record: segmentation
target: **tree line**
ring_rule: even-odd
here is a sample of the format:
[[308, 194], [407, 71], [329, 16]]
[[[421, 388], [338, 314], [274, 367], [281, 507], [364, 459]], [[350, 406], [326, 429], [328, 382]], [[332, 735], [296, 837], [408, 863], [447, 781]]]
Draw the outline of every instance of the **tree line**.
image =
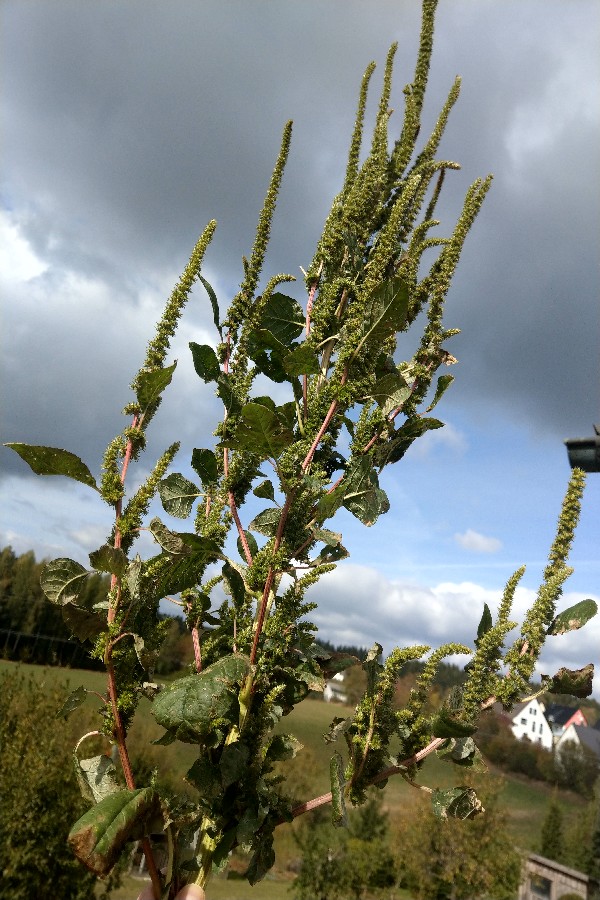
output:
[[[71, 637], [71, 633], [63, 621], [60, 607], [47, 601], [40, 584], [40, 576], [46, 561], [37, 561], [35, 555], [31, 550], [19, 555], [9, 546], [0, 550], [0, 655], [6, 659], [49, 665], [60, 665], [84, 668], [100, 668], [99, 664], [91, 659], [85, 646]], [[109, 575], [91, 574], [86, 580], [83, 590], [85, 594], [84, 601], [88, 607], [105, 599], [110, 583]]]
[[[38, 561], [32, 549], [20, 555], [14, 552], [10, 545], [0, 550], [0, 657], [13, 661], [99, 670], [103, 668], [102, 664], [91, 657], [88, 644], [75, 639], [63, 621], [60, 606], [50, 603], [42, 591], [39, 579], [47, 560]], [[162, 616], [171, 620], [165, 630], [163, 643], [155, 669], [157, 675], [166, 675], [181, 668], [192, 659], [191, 639], [182, 618]], [[105, 600], [110, 586], [110, 576], [92, 572], [86, 579], [80, 595], [80, 601], [84, 607], [89, 609]]]

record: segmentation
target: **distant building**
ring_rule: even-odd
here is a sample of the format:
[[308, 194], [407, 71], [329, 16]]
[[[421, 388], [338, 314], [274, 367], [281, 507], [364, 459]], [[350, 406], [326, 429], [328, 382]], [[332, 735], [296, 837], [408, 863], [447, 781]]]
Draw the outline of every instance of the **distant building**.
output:
[[347, 703], [348, 698], [344, 688], [344, 672], [337, 672], [331, 679], [326, 682], [323, 694], [324, 700], [327, 702], [332, 702]]
[[568, 742], [573, 742], [578, 746], [582, 748], [586, 747], [595, 754], [600, 764], [600, 731], [597, 727], [591, 728], [575, 724], [571, 724], [565, 730], [556, 743], [556, 751], [560, 754], [561, 747]]
[[549, 704], [544, 712], [556, 741], [560, 737], [571, 724], [587, 727], [588, 723], [583, 713], [580, 709], [556, 704]]
[[582, 872], [569, 868], [549, 859], [532, 854], [524, 861], [523, 870], [523, 878], [519, 893], [519, 900], [558, 900], [565, 895], [577, 895], [584, 900], [589, 900], [594, 894], [594, 890], [597, 886], [595, 882]]
[[541, 744], [546, 750], [551, 750], [553, 745], [553, 735], [552, 730], [545, 716], [544, 704], [536, 698], [526, 702], [516, 704], [508, 715], [514, 736], [520, 739], [526, 738], [532, 742]]

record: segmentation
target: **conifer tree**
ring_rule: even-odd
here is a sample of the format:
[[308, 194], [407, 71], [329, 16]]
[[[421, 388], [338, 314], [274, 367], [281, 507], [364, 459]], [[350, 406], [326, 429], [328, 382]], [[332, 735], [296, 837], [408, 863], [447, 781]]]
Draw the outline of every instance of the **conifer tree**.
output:
[[554, 795], [549, 805], [542, 825], [540, 851], [541, 855], [547, 858], [560, 862], [564, 862], [564, 849], [563, 816], [561, 808]]
[[[437, 816], [467, 818], [482, 812], [482, 803], [460, 774], [479, 757], [474, 739], [481, 710], [500, 700], [507, 709], [527, 692], [545, 638], [583, 625], [597, 611], [591, 600], [556, 615], [585, 480], [582, 471], [572, 473], [541, 587], [512, 645], [503, 646], [514, 628], [510, 608], [523, 568], [509, 579], [496, 619], [485, 606], [473, 649], [454, 641], [432, 651], [428, 646], [398, 647], [381, 663], [381, 644], [374, 644], [363, 663], [367, 687], [352, 716], [332, 723], [331, 793], [297, 805], [290, 799], [275, 767], [298, 752], [295, 737], [275, 729], [281, 719], [331, 675], [360, 661], [320, 648], [308, 617], [313, 605], [306, 591], [348, 555], [340, 533], [327, 526], [341, 507], [370, 527], [390, 509], [378, 477], [384, 468], [399, 463], [412, 443], [444, 423], [430, 415], [454, 380], [445, 368], [456, 361], [447, 345], [458, 331], [444, 322], [445, 300], [465, 241], [490, 187], [491, 177], [477, 178], [468, 189], [454, 228], [440, 233], [436, 209], [444, 181], [460, 166], [437, 153], [447, 120], [460, 92], [460, 78], [453, 83], [430, 136], [421, 141], [421, 120], [432, 49], [436, 0], [425, 0], [414, 79], [404, 90], [404, 117], [390, 145], [392, 75], [396, 44], [389, 49], [372, 137], [363, 151], [363, 131], [372, 64], [365, 69], [344, 177], [305, 275], [302, 303], [288, 293], [293, 276], [283, 273], [263, 277], [272, 219], [290, 146], [292, 124], [287, 122], [239, 289], [225, 311], [201, 268], [217, 223], [208, 223], [171, 295], [132, 386], [134, 398], [124, 409], [130, 423], [107, 447], [99, 481], [80, 458], [63, 449], [14, 443], [10, 445], [39, 475], [64, 475], [87, 485], [111, 508], [115, 519], [106, 543], [89, 554], [91, 570], [65, 557], [47, 564], [41, 584], [72, 630], [107, 667], [107, 692], [100, 709], [100, 730], [117, 749], [127, 789], [120, 790], [105, 755], [77, 763], [92, 806], [72, 829], [69, 841], [77, 856], [98, 875], [108, 873], [132, 836], [141, 835], [156, 898], [174, 895], [184, 881], [203, 887], [235, 847], [249, 851], [248, 880], [256, 884], [274, 864], [273, 831], [280, 824], [328, 802], [335, 826], [345, 824], [347, 804], [361, 805], [368, 787], [397, 775], [430, 792]], [[215, 345], [189, 344], [200, 381], [213, 385], [224, 407], [214, 447], [193, 449], [193, 479], [169, 470], [180, 445], [173, 440], [135, 493], [127, 495], [127, 471], [144, 450], [146, 431], [177, 368], [167, 360], [171, 340], [196, 282], [204, 287], [214, 313]], [[194, 745], [199, 755], [185, 777], [197, 796], [191, 807], [134, 782], [126, 734], [141, 695], [153, 696], [153, 715], [164, 728], [163, 744], [178, 741]], [[194, 648], [194, 671], [162, 690], [150, 678], [165, 631], [157, 613], [161, 599], [179, 594]], [[432, 712], [427, 705], [436, 669], [449, 655], [472, 653], [466, 683]], [[441, 792], [417, 783], [420, 765], [434, 751], [457, 766], [457, 787]], [[544, 678], [543, 689], [587, 695], [591, 690], [592, 667]], [[394, 687], [406, 663], [426, 657], [426, 661], [403, 710], [393, 708]], [[82, 591], [90, 571], [110, 574], [111, 586], [105, 604], [86, 605]], [[158, 872], [149, 835], [159, 818], [166, 833], [170, 857], [165, 872]], [[194, 522], [183, 532], [155, 517], [145, 526], [150, 502], [158, 493], [167, 516]], [[142, 526], [148, 528], [157, 543], [156, 555], [144, 561], [131, 550]], [[414, 354], [402, 360], [397, 338], [412, 329]], [[287, 401], [276, 404], [263, 385], [265, 378], [287, 393]], [[264, 501], [262, 510], [249, 521], [244, 506], [249, 496]], [[86, 695], [75, 691], [69, 709]]]

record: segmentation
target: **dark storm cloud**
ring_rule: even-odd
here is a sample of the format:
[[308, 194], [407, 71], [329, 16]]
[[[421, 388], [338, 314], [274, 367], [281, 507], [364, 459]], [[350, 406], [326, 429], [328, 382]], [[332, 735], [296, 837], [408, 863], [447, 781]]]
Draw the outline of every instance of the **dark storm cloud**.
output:
[[[382, 68], [390, 41], [399, 39], [392, 122], [400, 128], [403, 84], [412, 76], [419, 16], [418, 2], [222, 2], [147, 4], [137, 0], [94, 2], [31, 2], [3, 4], [4, 158], [1, 195], [13, 221], [49, 269], [32, 284], [5, 284], [5, 321], [9, 327], [3, 438], [66, 445], [90, 459], [120, 425], [118, 414], [164, 297], [208, 219], [216, 217], [220, 225], [204, 269], [226, 299], [240, 279], [240, 256], [250, 250], [257, 216], [287, 118], [294, 119], [293, 146], [275, 223], [268, 272], [297, 271], [309, 262], [323, 218], [340, 183], [362, 70], [373, 57]], [[448, 181], [448, 198], [442, 209], [447, 233], [469, 181], [492, 170], [496, 180], [467, 248], [451, 297], [449, 324], [464, 329], [452, 349], [459, 358], [460, 403], [526, 420], [536, 429], [576, 433], [597, 418], [598, 378], [597, 245], [598, 107], [590, 84], [597, 83], [597, 4], [526, 0], [441, 0], [427, 117], [431, 126], [457, 71], [463, 75], [463, 93], [448, 130], [441, 155], [461, 162], [464, 170]], [[165, 436], [187, 408], [177, 386], [157, 421]], [[207, 330], [211, 320], [198, 300], [185, 316], [188, 329]], [[194, 377], [183, 361], [189, 333], [177, 349], [181, 390]], [[191, 445], [208, 440], [210, 428], [188, 424]]]

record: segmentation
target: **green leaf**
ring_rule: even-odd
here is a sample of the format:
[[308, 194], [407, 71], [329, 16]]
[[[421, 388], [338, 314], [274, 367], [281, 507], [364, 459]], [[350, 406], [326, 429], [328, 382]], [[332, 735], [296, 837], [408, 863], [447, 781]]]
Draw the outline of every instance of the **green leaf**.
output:
[[326, 679], [330, 679], [337, 673], [342, 672], [355, 665], [362, 664], [359, 658], [343, 652], [333, 652], [330, 656], [321, 666], [323, 674]]
[[129, 591], [130, 596], [133, 601], [139, 599], [140, 578], [142, 573], [143, 565], [141, 558], [137, 554], [135, 559], [129, 563], [125, 577], [125, 582]]
[[83, 607], [79, 606], [72, 602], [67, 602], [62, 605], [62, 615], [65, 622], [73, 634], [82, 642], [89, 639], [93, 639], [107, 629], [107, 622], [105, 618]]
[[250, 885], [253, 886], [261, 880], [273, 866], [275, 862], [275, 853], [273, 847], [273, 839], [272, 834], [268, 833], [261, 837], [255, 850], [246, 873], [246, 877]]
[[89, 469], [78, 456], [66, 450], [57, 448], [19, 443], [7, 443], [3, 445], [14, 450], [30, 467], [36, 474], [45, 475], [63, 475], [98, 490], [99, 489]]
[[261, 313], [260, 326], [270, 332], [280, 342], [286, 346], [290, 346], [294, 339], [302, 333], [305, 325], [305, 316], [301, 307], [294, 299], [280, 293], [275, 293], [270, 296]]
[[154, 584], [154, 592], [157, 599], [178, 593], [184, 590], [195, 587], [199, 582], [206, 565], [217, 558], [220, 552], [218, 545], [213, 541], [205, 539], [199, 539], [203, 545], [201, 550], [195, 550], [188, 555], [174, 559], [169, 559], [169, 564], [161, 573]]
[[315, 513], [315, 518], [318, 522], [322, 522], [332, 517], [339, 508], [343, 505], [346, 486], [343, 481], [337, 487], [321, 496], [318, 501]]
[[449, 374], [439, 376], [437, 383], [436, 391], [432, 403], [426, 408], [426, 412], [431, 412], [437, 404], [445, 392], [454, 380], [454, 376]]
[[194, 763], [184, 777], [184, 780], [195, 788], [198, 792], [200, 796], [200, 803], [205, 806], [209, 805], [211, 800], [212, 801], [222, 797], [223, 791], [219, 768], [210, 760], [204, 756], [200, 756]]
[[262, 499], [268, 499], [274, 501], [275, 498], [273, 485], [270, 480], [264, 480], [255, 488], [253, 490], [254, 495]]
[[226, 745], [223, 749], [219, 763], [222, 785], [224, 790], [241, 779], [247, 769], [249, 757], [249, 748], [245, 745], [238, 742]]
[[379, 515], [389, 510], [389, 502], [387, 496], [383, 490], [379, 488], [377, 475], [372, 466], [371, 456], [367, 455], [352, 460], [342, 483], [344, 490], [344, 496], [343, 505], [365, 525], [370, 526], [376, 521]]
[[547, 635], [558, 635], [566, 633], [570, 631], [577, 630], [584, 626], [588, 621], [596, 615], [598, 611], [598, 607], [595, 601], [591, 599], [586, 599], [578, 603], [557, 615], [549, 627]]
[[318, 374], [320, 370], [319, 362], [314, 350], [304, 345], [299, 345], [283, 357], [282, 362], [284, 369], [289, 375], [294, 376]]
[[328, 529], [320, 528], [313, 528], [312, 532], [316, 540], [320, 541], [331, 547], [339, 546], [343, 534], [334, 532]]
[[468, 736], [463, 738], [450, 738], [436, 754], [441, 760], [465, 767], [472, 767], [475, 771], [485, 772], [487, 769], [480, 752], [475, 743], [472, 737]]
[[223, 403], [228, 415], [236, 415], [240, 410], [242, 405], [235, 392], [230, 374], [222, 373], [217, 377], [217, 394]]
[[218, 475], [217, 459], [212, 451], [207, 449], [194, 449], [192, 453], [191, 465], [200, 477], [202, 484], [206, 487], [216, 482]]
[[344, 795], [344, 789], [345, 785], [343, 761], [341, 755], [336, 752], [332, 757], [330, 761], [330, 774], [332, 801], [332, 824], [337, 827], [347, 826], [348, 821]]
[[244, 603], [246, 595], [246, 590], [243, 577], [229, 562], [225, 562], [222, 568], [222, 574], [228, 588], [234, 604], [239, 609]]
[[85, 702], [87, 696], [87, 692], [83, 686], [81, 686], [70, 693], [59, 710], [56, 714], [56, 718], [62, 717], [67, 718], [69, 714]]
[[45, 565], [41, 573], [40, 584], [47, 598], [53, 603], [64, 604], [77, 598], [83, 586], [83, 582], [90, 573], [80, 563], [68, 558], [58, 558]]
[[171, 382], [173, 374], [177, 365], [176, 361], [170, 366], [165, 368], [159, 367], [151, 369], [145, 369], [140, 372], [136, 380], [136, 394], [138, 402], [143, 412], [150, 406], [156, 403], [165, 389]]
[[82, 795], [92, 803], [99, 803], [107, 797], [119, 792], [121, 788], [116, 778], [117, 772], [116, 768], [110, 757], [102, 755], [80, 760], [75, 756], [77, 778]]
[[253, 399], [253, 402], [261, 405], [267, 407], [274, 412], [276, 411], [277, 407], [275, 402], [270, 396], [266, 395], [261, 395]]
[[378, 444], [374, 453], [374, 463], [381, 468], [389, 464], [399, 461], [404, 455], [414, 441], [428, 431], [443, 427], [444, 423], [437, 419], [416, 417], [404, 423], [385, 444]]
[[219, 319], [219, 308], [216, 293], [208, 281], [200, 274], [198, 277], [208, 294], [212, 306], [214, 323], [221, 337], [222, 337], [222, 328]]
[[183, 742], [198, 743], [212, 733], [219, 724], [233, 724], [238, 714], [237, 696], [234, 689], [236, 684], [240, 684], [250, 669], [248, 658], [237, 654], [223, 657], [200, 673], [177, 680], [157, 697], [152, 706], [152, 712], [157, 722]]
[[326, 743], [332, 743], [336, 741], [341, 734], [345, 734], [353, 724], [354, 720], [353, 716], [347, 718], [335, 717], [329, 727], [329, 731], [323, 734], [323, 737]]
[[594, 665], [590, 663], [580, 670], [570, 670], [563, 667], [553, 676], [541, 675], [542, 683], [545, 683], [545, 689], [551, 693], [566, 694], [581, 698], [585, 698], [591, 695], [593, 688]]
[[349, 557], [349, 553], [345, 547], [341, 543], [333, 547], [324, 547], [315, 559], [314, 562], [316, 565], [320, 565], [333, 563]]
[[267, 812], [263, 809], [259, 811], [250, 807], [246, 807], [235, 832], [236, 842], [240, 845], [250, 844], [254, 835], [257, 831], [264, 820]]
[[97, 550], [89, 554], [90, 565], [96, 570], [109, 573], [121, 578], [126, 570], [128, 565], [128, 561], [126, 555], [120, 548], [116, 548], [108, 544], [105, 544]]
[[248, 347], [250, 358], [259, 363], [261, 357], [266, 355], [264, 350], [273, 351], [280, 358], [288, 352], [287, 346], [270, 331], [264, 328], [256, 328], [252, 332], [248, 339]]
[[276, 412], [267, 407], [257, 403], [251, 402], [244, 406], [241, 412], [240, 421], [233, 436], [227, 443], [229, 447], [249, 451], [264, 458], [270, 458], [277, 459], [285, 448], [294, 442], [293, 432], [280, 420]]
[[[255, 556], [259, 549], [256, 540], [250, 531], [244, 531], [249, 550], [252, 557]], [[237, 539], [237, 548], [241, 558], [245, 560], [246, 559], [244, 549], [241, 541], [239, 537]]]
[[270, 763], [285, 761], [295, 758], [298, 752], [303, 748], [303, 744], [292, 734], [275, 734], [269, 743], [268, 748], [265, 754], [265, 763]]
[[139, 662], [144, 670], [152, 672], [157, 663], [160, 651], [157, 649], [150, 649], [146, 648], [144, 638], [136, 634], [133, 636], [135, 652]]
[[134, 790], [123, 790], [109, 796], [90, 809], [78, 820], [69, 833], [68, 842], [71, 849], [77, 857], [86, 867], [99, 876], [106, 876], [115, 864], [125, 843], [140, 829], [159, 807], [157, 796], [151, 788]]
[[493, 626], [493, 621], [490, 609], [487, 603], [484, 603], [484, 609], [481, 620], [480, 620], [477, 631], [477, 637], [475, 643], [477, 647], [481, 639]]
[[374, 401], [381, 407], [383, 415], [387, 416], [398, 407], [401, 407], [405, 400], [411, 395], [412, 391], [410, 387], [400, 373], [390, 373], [385, 375], [377, 381], [371, 395]]
[[149, 529], [157, 542], [164, 550], [173, 555], [187, 555], [191, 552], [190, 549], [178, 534], [173, 532], [164, 525], [158, 517], [154, 517], [149, 524]]
[[281, 510], [275, 506], [264, 510], [255, 517], [250, 524], [250, 529], [272, 538], [276, 534], [281, 515]]
[[480, 813], [484, 812], [481, 802], [477, 798], [475, 791], [468, 787], [462, 786], [442, 791], [437, 789], [432, 792], [432, 804], [434, 814], [441, 819], [446, 819], [450, 817], [461, 819], [469, 819]]
[[200, 345], [194, 342], [190, 342], [189, 347], [192, 353], [193, 362], [196, 372], [203, 381], [207, 382], [216, 381], [221, 373], [219, 361], [213, 348], [208, 345]]
[[367, 677], [367, 694], [371, 697], [374, 695], [380, 675], [383, 670], [380, 660], [383, 650], [382, 645], [376, 641], [369, 651], [362, 665]]
[[179, 473], [172, 473], [159, 483], [158, 490], [163, 507], [167, 513], [175, 517], [185, 519], [190, 515], [195, 500], [202, 495], [199, 488]]
[[409, 297], [408, 286], [402, 278], [394, 278], [384, 282], [367, 297], [364, 304], [364, 319], [363, 334], [353, 354], [353, 358], [357, 357], [363, 346], [368, 345], [379, 347], [384, 339], [391, 334], [395, 334], [403, 328], [407, 317]]
[[151, 744], [159, 746], [168, 746], [175, 742], [176, 736], [170, 732], [166, 732], [155, 740], [151, 741]]

